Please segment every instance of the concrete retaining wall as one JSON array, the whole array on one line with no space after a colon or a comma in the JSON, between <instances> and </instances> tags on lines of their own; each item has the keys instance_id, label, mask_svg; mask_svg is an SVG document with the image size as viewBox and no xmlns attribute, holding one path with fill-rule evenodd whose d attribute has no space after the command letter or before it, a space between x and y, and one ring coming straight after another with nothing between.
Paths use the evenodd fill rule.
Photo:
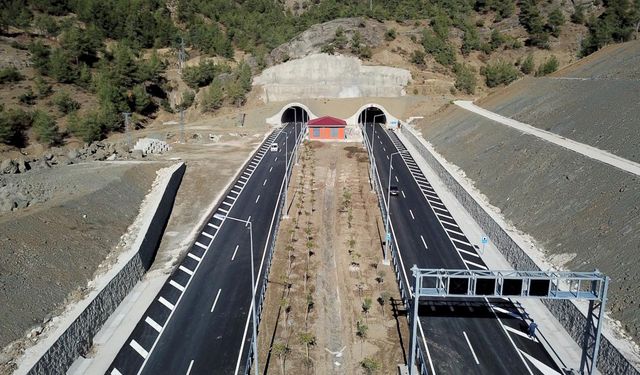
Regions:
<instances>
[{"instance_id":1,"label":"concrete retaining wall","mask_svg":"<svg viewBox=\"0 0 640 375\"><path fill-rule=\"evenodd\" d=\"M91 347L93 338L120 303L143 276L147 269L151 266L173 207L173 203L186 168L185 163L181 164L175 167L170 178L166 182L162 196L151 205L155 208L155 212L150 220L146 222L141 230L146 234L135 243L140 245L130 258L102 288L93 292L85 301L86 306L78 314L65 330L61 333L27 373L37 375L64 374L78 356L85 354Z\"/></svg>"},{"instance_id":2,"label":"concrete retaining wall","mask_svg":"<svg viewBox=\"0 0 640 375\"><path fill-rule=\"evenodd\" d=\"M421 157L426 161L457 199L492 240L496 247L515 270L537 270L541 269L501 226L493 218L483 207L438 160L423 143L424 141L415 131L407 126L403 126L400 133L417 149ZM586 325L586 317L575 304L567 300L545 300L544 303L552 314L556 317L575 341L580 344L583 342ZM640 375L640 372L603 334L598 359L598 368L603 375Z\"/></svg>"}]
</instances>

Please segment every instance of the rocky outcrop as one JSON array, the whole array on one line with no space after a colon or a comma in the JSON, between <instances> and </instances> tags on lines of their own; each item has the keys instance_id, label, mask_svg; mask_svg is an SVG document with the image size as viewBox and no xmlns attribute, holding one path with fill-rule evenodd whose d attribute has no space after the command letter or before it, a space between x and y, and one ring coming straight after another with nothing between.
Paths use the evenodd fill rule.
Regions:
<instances>
[{"instance_id":1,"label":"rocky outcrop","mask_svg":"<svg viewBox=\"0 0 640 375\"><path fill-rule=\"evenodd\" d=\"M309 55L321 52L322 47L333 41L336 35L336 31L340 28L344 31L345 38L347 42L351 41L353 35L357 32L359 33L363 44L369 47L375 47L381 44L384 40L384 34L386 30L384 25L374 20L357 17L358 18L346 18L333 20L325 23L314 25L290 41L281 45L273 50L268 57L267 62L269 66L271 66L295 59L299 59Z\"/></svg>"}]
</instances>

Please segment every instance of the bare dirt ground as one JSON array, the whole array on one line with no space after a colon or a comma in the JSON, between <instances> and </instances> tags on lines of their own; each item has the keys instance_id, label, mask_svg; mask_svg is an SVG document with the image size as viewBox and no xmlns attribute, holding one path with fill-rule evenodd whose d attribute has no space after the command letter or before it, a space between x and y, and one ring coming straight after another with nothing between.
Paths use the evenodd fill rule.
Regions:
<instances>
[{"instance_id":1,"label":"bare dirt ground","mask_svg":"<svg viewBox=\"0 0 640 375\"><path fill-rule=\"evenodd\" d=\"M65 299L80 293L99 265L116 245L123 234L137 216L138 208L151 186L156 176L156 171L166 165L165 163L88 163L17 175L0 177L3 181L19 179L26 189L45 189L48 195L45 202L21 210L0 215L0 307L0 347L23 336L31 327L39 325L53 316L65 305Z\"/></svg>"},{"instance_id":2,"label":"bare dirt ground","mask_svg":"<svg viewBox=\"0 0 640 375\"><path fill-rule=\"evenodd\" d=\"M284 221L280 228L259 335L260 367L273 374L355 374L364 372L363 360L373 370L380 373L395 373L398 363L403 363L408 340L408 330L404 311L398 311L400 296L390 268L381 264L381 247L380 236L382 225L376 198L368 183L368 159L361 144L312 142L303 147L299 164L294 170L289 195L290 218Z\"/></svg>"}]
</instances>

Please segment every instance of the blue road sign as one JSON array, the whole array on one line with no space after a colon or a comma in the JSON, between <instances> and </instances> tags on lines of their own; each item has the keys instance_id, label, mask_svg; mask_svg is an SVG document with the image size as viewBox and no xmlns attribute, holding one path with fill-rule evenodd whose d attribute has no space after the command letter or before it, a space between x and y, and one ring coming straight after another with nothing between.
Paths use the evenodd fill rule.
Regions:
<instances>
[{"instance_id":1,"label":"blue road sign","mask_svg":"<svg viewBox=\"0 0 640 375\"><path fill-rule=\"evenodd\" d=\"M391 239L391 235L392 234L388 233L386 235L386 241L390 241Z\"/></svg>"},{"instance_id":2,"label":"blue road sign","mask_svg":"<svg viewBox=\"0 0 640 375\"><path fill-rule=\"evenodd\" d=\"M481 243L486 245L487 243L488 245L488 237L484 236L481 239Z\"/></svg>"}]
</instances>

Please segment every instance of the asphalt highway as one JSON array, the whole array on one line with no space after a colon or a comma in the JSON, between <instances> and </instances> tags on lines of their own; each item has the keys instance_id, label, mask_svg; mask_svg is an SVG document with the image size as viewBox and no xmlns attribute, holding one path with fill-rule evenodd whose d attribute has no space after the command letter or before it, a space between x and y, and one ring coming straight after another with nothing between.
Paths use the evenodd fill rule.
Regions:
<instances>
[{"instance_id":1,"label":"asphalt highway","mask_svg":"<svg viewBox=\"0 0 640 375\"><path fill-rule=\"evenodd\" d=\"M250 253L250 238L247 224L230 219L231 217L251 222L253 231L254 269L258 280L257 293L263 288L263 279L268 267L268 249L274 238L279 216L276 211L284 188L285 154L291 159L295 143L295 133L300 133L300 125L289 124L282 130L275 130L253 156L232 188L203 228L190 250L162 288L137 325L107 371L109 375L152 374L244 374L247 370L252 335L251 312L252 289ZM280 144L278 151L269 150L273 142ZM284 140L288 132L288 142ZM288 143L288 152L284 147Z\"/></svg>"},{"instance_id":2,"label":"asphalt highway","mask_svg":"<svg viewBox=\"0 0 640 375\"><path fill-rule=\"evenodd\" d=\"M506 374L558 374L562 373L540 342L540 336L529 337L528 332L528 323L525 318L526 312L507 299L443 299L421 300L419 311L419 338L426 350L429 374ZM487 269L479 255L476 247L472 245L410 155L406 152L392 156L391 185L398 186L399 194L390 198L391 222L406 285L413 286L414 282L410 269L414 264L421 268L473 269ZM377 124L374 137L372 124L368 124L366 134L373 148L376 166L386 199L391 154L406 150L394 133Z\"/></svg>"}]
</instances>

